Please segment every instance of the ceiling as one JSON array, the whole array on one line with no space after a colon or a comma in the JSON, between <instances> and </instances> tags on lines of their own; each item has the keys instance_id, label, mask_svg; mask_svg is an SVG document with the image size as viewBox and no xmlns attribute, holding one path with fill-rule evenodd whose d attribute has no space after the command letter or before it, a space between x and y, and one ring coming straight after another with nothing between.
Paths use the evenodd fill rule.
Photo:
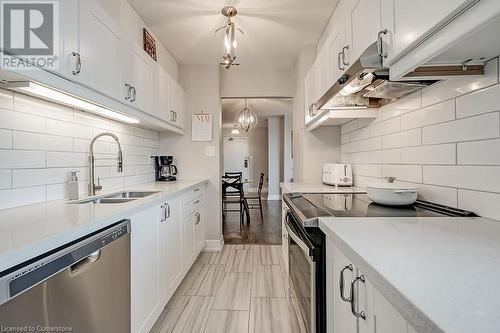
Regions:
<instances>
[{"instance_id":1,"label":"ceiling","mask_svg":"<svg viewBox=\"0 0 500 333\"><path fill-rule=\"evenodd\" d=\"M270 116L280 116L292 113L293 101L292 99L279 99L262 98L258 99L248 99L247 102L248 107L258 115L258 127L267 126L267 118ZM244 99L222 99L222 116L223 127L228 128L233 127L236 114L244 108Z\"/></svg>"},{"instance_id":2,"label":"ceiling","mask_svg":"<svg viewBox=\"0 0 500 333\"><path fill-rule=\"evenodd\" d=\"M261 66L277 68L291 68L297 60L301 46L316 44L337 4L338 0L209 0L128 0L169 50L180 64L219 64L223 51L223 31L215 34L215 30L225 24L225 18L220 12L221 8L229 4L234 5L239 12L233 21L245 32L244 36L237 32L238 47L236 51L237 61L243 66Z\"/></svg>"}]
</instances>

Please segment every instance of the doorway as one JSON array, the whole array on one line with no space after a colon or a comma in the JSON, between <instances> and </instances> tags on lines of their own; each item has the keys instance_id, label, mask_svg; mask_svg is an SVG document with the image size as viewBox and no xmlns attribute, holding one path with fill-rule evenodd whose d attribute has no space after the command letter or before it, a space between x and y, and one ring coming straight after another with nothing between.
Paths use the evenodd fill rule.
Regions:
<instances>
[{"instance_id":1,"label":"doorway","mask_svg":"<svg viewBox=\"0 0 500 333\"><path fill-rule=\"evenodd\" d=\"M249 158L249 137L235 137L231 136L223 138L224 159L223 168L225 173L232 173L241 172L243 180L249 180L250 171ZM248 192L248 184L247 181L244 185L244 190Z\"/></svg>"}]
</instances>

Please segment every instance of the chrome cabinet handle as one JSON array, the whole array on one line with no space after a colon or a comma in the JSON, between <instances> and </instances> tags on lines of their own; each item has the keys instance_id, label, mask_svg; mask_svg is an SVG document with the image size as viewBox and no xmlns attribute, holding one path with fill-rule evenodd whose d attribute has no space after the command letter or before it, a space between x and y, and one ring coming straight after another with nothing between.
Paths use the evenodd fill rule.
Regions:
<instances>
[{"instance_id":1,"label":"chrome cabinet handle","mask_svg":"<svg viewBox=\"0 0 500 333\"><path fill-rule=\"evenodd\" d=\"M194 200L194 204L199 204L200 202L200 200L196 200L195 202Z\"/></svg>"},{"instance_id":2,"label":"chrome cabinet handle","mask_svg":"<svg viewBox=\"0 0 500 333\"><path fill-rule=\"evenodd\" d=\"M81 56L80 54L76 52L72 52L72 56L77 58L77 60L75 70L72 71L73 76L74 75L78 75L81 71L82 65Z\"/></svg>"},{"instance_id":3,"label":"chrome cabinet handle","mask_svg":"<svg viewBox=\"0 0 500 333\"><path fill-rule=\"evenodd\" d=\"M166 214L165 205L161 205L162 215L160 222L164 222L166 219Z\"/></svg>"},{"instance_id":4,"label":"chrome cabinet handle","mask_svg":"<svg viewBox=\"0 0 500 333\"><path fill-rule=\"evenodd\" d=\"M349 45L347 45L342 48L342 61L343 65L348 66L349 66L349 62L346 62L345 58L346 58L345 52L348 50L349 50Z\"/></svg>"},{"instance_id":5,"label":"chrome cabinet handle","mask_svg":"<svg viewBox=\"0 0 500 333\"><path fill-rule=\"evenodd\" d=\"M177 122L177 112L176 111L172 112L174 113L174 122Z\"/></svg>"},{"instance_id":6,"label":"chrome cabinet handle","mask_svg":"<svg viewBox=\"0 0 500 333\"><path fill-rule=\"evenodd\" d=\"M388 33L388 29L384 29L384 30L379 31L377 35L377 51L379 56L385 58L389 57L387 52L383 52L383 44L382 35L386 35Z\"/></svg>"},{"instance_id":7,"label":"chrome cabinet handle","mask_svg":"<svg viewBox=\"0 0 500 333\"><path fill-rule=\"evenodd\" d=\"M309 106L309 115L310 117L314 117L315 116L314 109L316 105L317 104L313 103Z\"/></svg>"},{"instance_id":8,"label":"chrome cabinet handle","mask_svg":"<svg viewBox=\"0 0 500 333\"><path fill-rule=\"evenodd\" d=\"M132 98L131 96L130 102L135 102L136 100L137 93L136 92L136 88L133 86L131 86Z\"/></svg>"},{"instance_id":9,"label":"chrome cabinet handle","mask_svg":"<svg viewBox=\"0 0 500 333\"><path fill-rule=\"evenodd\" d=\"M345 302L351 302L352 298L350 298L344 297L344 286L345 282L344 277L344 272L347 270L351 270L349 271L353 272L353 268L352 264L348 264L350 265L345 266L340 272L339 284L340 294L341 299Z\"/></svg>"},{"instance_id":10,"label":"chrome cabinet handle","mask_svg":"<svg viewBox=\"0 0 500 333\"><path fill-rule=\"evenodd\" d=\"M345 68L341 66L341 62L342 52L339 52L338 55L338 66L339 70L344 71L345 69Z\"/></svg>"},{"instance_id":11,"label":"chrome cabinet handle","mask_svg":"<svg viewBox=\"0 0 500 333\"><path fill-rule=\"evenodd\" d=\"M126 83L125 82L125 86L127 89L127 93L125 97L125 100L129 100L131 97L131 88L132 88L130 84Z\"/></svg>"},{"instance_id":12,"label":"chrome cabinet handle","mask_svg":"<svg viewBox=\"0 0 500 333\"><path fill-rule=\"evenodd\" d=\"M164 215L166 216L165 219L165 220L169 218L170 218L171 214L170 205L167 203L165 203L166 214Z\"/></svg>"},{"instance_id":13,"label":"chrome cabinet handle","mask_svg":"<svg viewBox=\"0 0 500 333\"><path fill-rule=\"evenodd\" d=\"M352 281L351 286L350 296L351 302L351 311L353 315L357 318L361 318L366 321L366 315L364 311L358 312L356 310L355 288L355 284L359 282L360 281L364 283L365 283L365 279L364 275L362 275L357 277Z\"/></svg>"},{"instance_id":14,"label":"chrome cabinet handle","mask_svg":"<svg viewBox=\"0 0 500 333\"><path fill-rule=\"evenodd\" d=\"M201 215L198 211L195 215L196 219L195 225L198 225L201 221Z\"/></svg>"},{"instance_id":15,"label":"chrome cabinet handle","mask_svg":"<svg viewBox=\"0 0 500 333\"><path fill-rule=\"evenodd\" d=\"M198 192L200 189L201 188L196 188L195 187L194 192Z\"/></svg>"},{"instance_id":16,"label":"chrome cabinet handle","mask_svg":"<svg viewBox=\"0 0 500 333\"><path fill-rule=\"evenodd\" d=\"M174 122L175 121L174 112L173 110L170 111L171 115L171 121Z\"/></svg>"}]
</instances>

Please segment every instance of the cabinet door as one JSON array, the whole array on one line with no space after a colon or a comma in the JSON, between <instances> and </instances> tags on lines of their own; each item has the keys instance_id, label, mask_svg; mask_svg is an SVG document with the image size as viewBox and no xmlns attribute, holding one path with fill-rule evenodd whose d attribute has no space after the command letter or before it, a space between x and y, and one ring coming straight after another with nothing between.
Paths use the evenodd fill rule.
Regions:
<instances>
[{"instance_id":1,"label":"cabinet door","mask_svg":"<svg viewBox=\"0 0 500 333\"><path fill-rule=\"evenodd\" d=\"M160 213L164 215L159 227L160 269L160 283L162 299L162 305L166 305L168 301L180 283L183 269L182 264L182 258L179 254L182 244L181 220L180 215L180 200L177 198L169 201L164 204L164 209Z\"/></svg>"},{"instance_id":2,"label":"cabinet door","mask_svg":"<svg viewBox=\"0 0 500 333\"><path fill-rule=\"evenodd\" d=\"M177 125L179 110L180 91L178 83L172 78L170 78L169 87L169 108L173 115L172 122L175 125Z\"/></svg>"},{"instance_id":3,"label":"cabinet door","mask_svg":"<svg viewBox=\"0 0 500 333\"><path fill-rule=\"evenodd\" d=\"M154 100L154 104L155 116L164 121L171 123L173 122L173 114L170 107L170 102L169 98L170 90L170 85L171 79L167 72L160 66L158 66L158 69L155 73L155 77Z\"/></svg>"},{"instance_id":4,"label":"cabinet door","mask_svg":"<svg viewBox=\"0 0 500 333\"><path fill-rule=\"evenodd\" d=\"M338 31L338 33L333 37L330 45L329 46L329 80L330 86L334 84L343 74L347 67L342 62L342 57L338 55L341 53L343 48L345 45L345 39L343 31Z\"/></svg>"},{"instance_id":5,"label":"cabinet door","mask_svg":"<svg viewBox=\"0 0 500 333\"><path fill-rule=\"evenodd\" d=\"M286 203L282 200L282 210L281 214L282 226L282 254L284 261L286 272L288 273L289 269L288 262L288 255L289 249L288 234L287 230L285 226L286 220L287 211L287 207Z\"/></svg>"},{"instance_id":6,"label":"cabinet door","mask_svg":"<svg viewBox=\"0 0 500 333\"><path fill-rule=\"evenodd\" d=\"M377 290L374 290L374 314L376 318L375 328L375 332L385 332L390 333L407 332L408 328L408 324L406 321L393 306L389 303L385 297L380 294Z\"/></svg>"},{"instance_id":7,"label":"cabinet door","mask_svg":"<svg viewBox=\"0 0 500 333\"><path fill-rule=\"evenodd\" d=\"M194 237L193 226L195 219L195 211L192 211L184 216L182 223L182 241L183 239L182 248L182 255L184 268L184 272L188 271L194 261L194 255L195 251L194 246Z\"/></svg>"},{"instance_id":8,"label":"cabinet door","mask_svg":"<svg viewBox=\"0 0 500 333\"><path fill-rule=\"evenodd\" d=\"M204 247L205 238L204 233L204 207L202 204L195 212L193 220L193 228L194 250L194 255L195 259Z\"/></svg>"},{"instance_id":9,"label":"cabinet door","mask_svg":"<svg viewBox=\"0 0 500 333\"><path fill-rule=\"evenodd\" d=\"M377 33L381 30L380 13L381 7L380 0L352 0L352 5L349 17L350 23L351 38L350 39L350 58L351 62L356 61L367 47L377 41Z\"/></svg>"},{"instance_id":10,"label":"cabinet door","mask_svg":"<svg viewBox=\"0 0 500 333\"><path fill-rule=\"evenodd\" d=\"M184 129L185 125L186 111L186 94L184 90L180 85L179 88L179 106L175 124L179 127L183 129Z\"/></svg>"},{"instance_id":11,"label":"cabinet door","mask_svg":"<svg viewBox=\"0 0 500 333\"><path fill-rule=\"evenodd\" d=\"M131 294L132 332L148 332L153 325L160 310L159 265L159 239L158 220L160 209L156 206L135 215L131 219Z\"/></svg>"},{"instance_id":12,"label":"cabinet door","mask_svg":"<svg viewBox=\"0 0 500 333\"><path fill-rule=\"evenodd\" d=\"M121 83L121 48L118 30L119 24L113 20L112 15L109 11L116 10L119 14L119 1L116 6L114 1L109 0L103 1L88 0L84 1L80 1L79 46L81 61L81 70L79 74L75 76L76 80L90 88L110 97L120 100L123 98Z\"/></svg>"},{"instance_id":13,"label":"cabinet door","mask_svg":"<svg viewBox=\"0 0 500 333\"><path fill-rule=\"evenodd\" d=\"M318 55L316 67L315 66L316 89L315 100L318 100L325 94L329 87L328 85L329 81L328 79L329 77L329 48L325 46Z\"/></svg>"},{"instance_id":14,"label":"cabinet door","mask_svg":"<svg viewBox=\"0 0 500 333\"><path fill-rule=\"evenodd\" d=\"M79 53L78 24L78 0L58 0L59 8L59 37L58 68L54 70L57 73L72 80L74 79L73 71L77 71L77 57L73 55L73 52Z\"/></svg>"},{"instance_id":15,"label":"cabinet door","mask_svg":"<svg viewBox=\"0 0 500 333\"><path fill-rule=\"evenodd\" d=\"M379 320L375 318L374 295L374 288L367 277L358 269L357 276L364 276L364 282L358 280L355 285L356 291L356 311L359 313L364 312L365 318L358 318L359 328L359 333L368 333L385 332L390 333L389 331L383 330L378 330L374 331L374 323ZM399 332L403 333L403 331L399 331Z\"/></svg>"},{"instance_id":16,"label":"cabinet door","mask_svg":"<svg viewBox=\"0 0 500 333\"><path fill-rule=\"evenodd\" d=\"M132 73L132 85L134 89L134 92L129 100L132 106L149 114L154 115L152 109L153 71L153 63L146 56L143 50L135 49L132 55L132 65L131 69Z\"/></svg>"},{"instance_id":17,"label":"cabinet door","mask_svg":"<svg viewBox=\"0 0 500 333\"><path fill-rule=\"evenodd\" d=\"M304 84L305 88L304 94L305 108L305 124L307 125L310 121L314 119L314 115L313 111L316 109L311 105L316 102L315 98L316 82L315 77L314 66L308 73L305 78Z\"/></svg>"},{"instance_id":18,"label":"cabinet door","mask_svg":"<svg viewBox=\"0 0 500 333\"><path fill-rule=\"evenodd\" d=\"M353 267L353 271L344 268L352 264L342 253L336 246L333 246L332 256L333 258L333 281L329 281L333 288L333 320L334 332L349 333L356 333L357 329L357 319L352 315L350 302L342 300L340 292L340 283L341 273L343 270L344 286L343 294L347 299L350 295L351 287L351 283L354 277L355 271L355 267Z\"/></svg>"}]
</instances>

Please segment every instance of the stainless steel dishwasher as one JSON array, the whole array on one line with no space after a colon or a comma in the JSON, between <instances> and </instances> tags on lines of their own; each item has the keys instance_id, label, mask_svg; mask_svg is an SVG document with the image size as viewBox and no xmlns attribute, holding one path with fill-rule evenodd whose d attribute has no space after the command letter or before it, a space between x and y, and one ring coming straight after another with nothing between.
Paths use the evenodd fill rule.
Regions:
<instances>
[{"instance_id":1,"label":"stainless steel dishwasher","mask_svg":"<svg viewBox=\"0 0 500 333\"><path fill-rule=\"evenodd\" d=\"M14 331L21 329L27 332L49 331L64 332L107 332L130 332L130 220L123 220L113 225L70 243L10 269L0 273L0 324L2 331Z\"/></svg>"}]
</instances>

